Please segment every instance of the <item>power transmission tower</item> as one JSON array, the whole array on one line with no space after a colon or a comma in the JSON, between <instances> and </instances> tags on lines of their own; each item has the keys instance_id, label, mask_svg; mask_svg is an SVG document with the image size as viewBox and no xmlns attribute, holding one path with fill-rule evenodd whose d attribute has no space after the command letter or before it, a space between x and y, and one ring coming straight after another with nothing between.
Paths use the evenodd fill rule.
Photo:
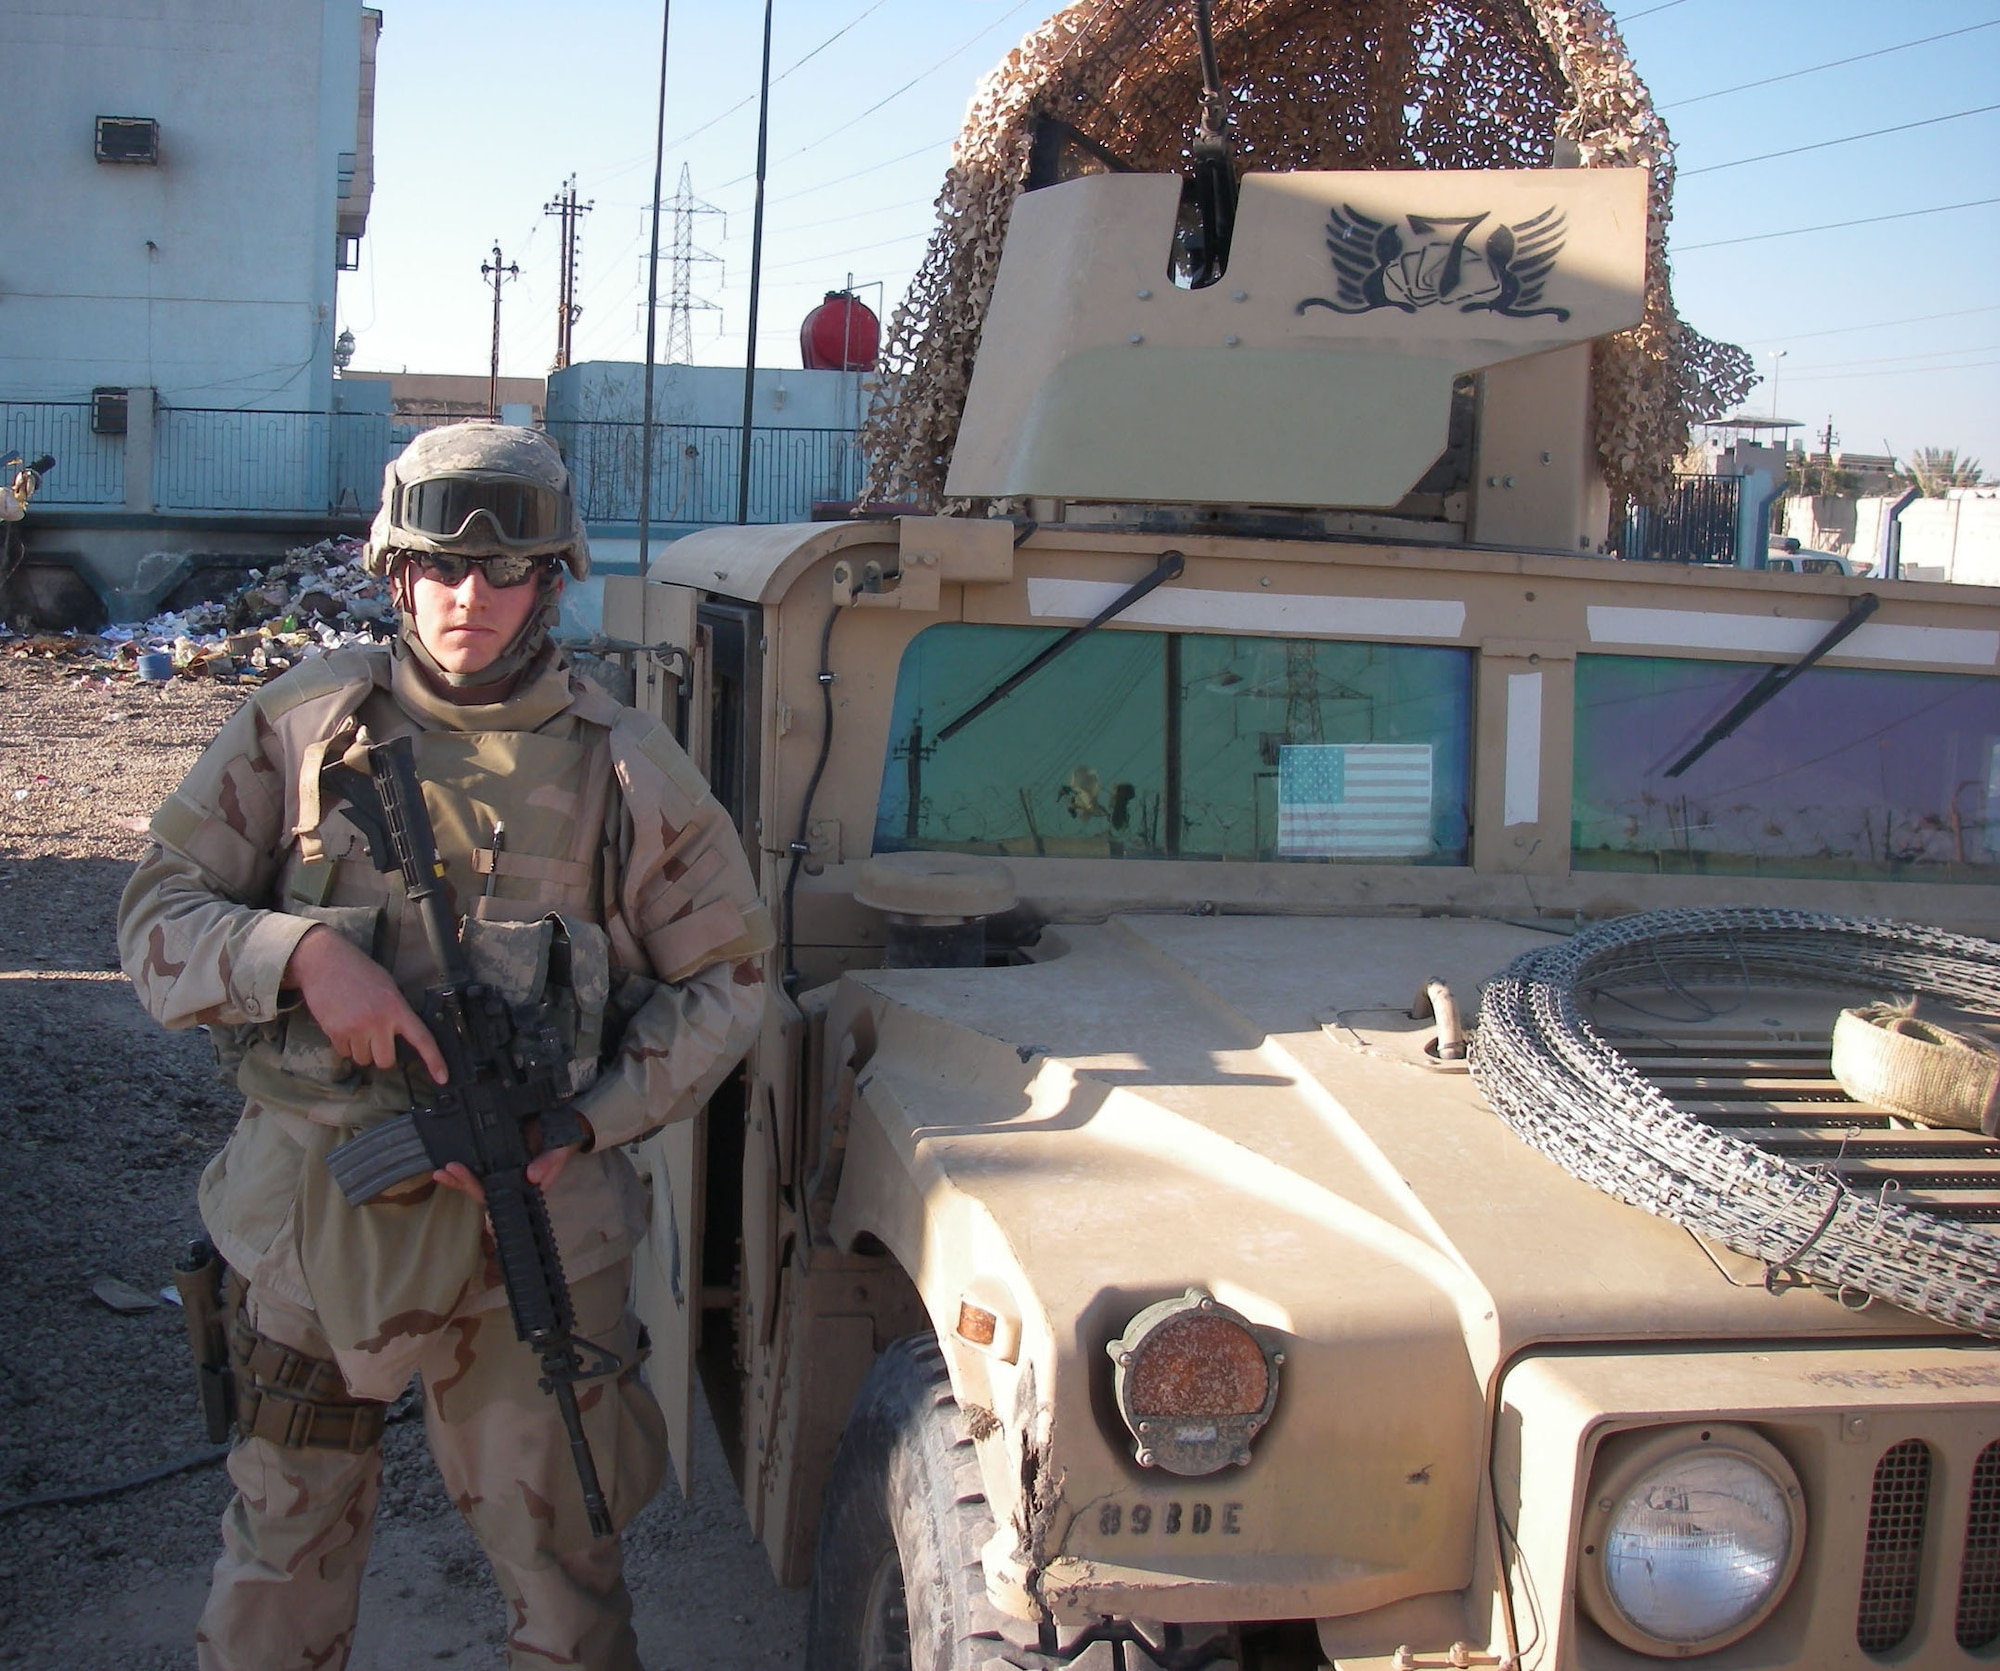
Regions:
<instances>
[{"instance_id":1,"label":"power transmission tower","mask_svg":"<svg viewBox=\"0 0 2000 1671\"><path fill-rule=\"evenodd\" d=\"M497 420L499 411L498 392L501 320L501 286L505 279L518 279L520 272L518 263L503 264L502 247L495 241L491 260L482 264L481 273L490 280L493 292L493 313L488 418Z\"/></svg>"},{"instance_id":2,"label":"power transmission tower","mask_svg":"<svg viewBox=\"0 0 2000 1671\"><path fill-rule=\"evenodd\" d=\"M583 308L577 301L578 251L581 217L595 206L593 202L579 202L573 173L558 193L556 201L544 205L544 214L558 216L561 246L556 348L551 370L560 370L570 365L572 357L572 329Z\"/></svg>"},{"instance_id":3,"label":"power transmission tower","mask_svg":"<svg viewBox=\"0 0 2000 1671\"><path fill-rule=\"evenodd\" d=\"M694 222L698 215L722 215L722 210L694 197L688 165L683 164L675 197L671 200L672 224L669 318L664 360L667 364L691 364L693 359L692 311L720 312L716 303L692 296L692 266L698 262L720 265L720 258L694 246Z\"/></svg>"}]
</instances>

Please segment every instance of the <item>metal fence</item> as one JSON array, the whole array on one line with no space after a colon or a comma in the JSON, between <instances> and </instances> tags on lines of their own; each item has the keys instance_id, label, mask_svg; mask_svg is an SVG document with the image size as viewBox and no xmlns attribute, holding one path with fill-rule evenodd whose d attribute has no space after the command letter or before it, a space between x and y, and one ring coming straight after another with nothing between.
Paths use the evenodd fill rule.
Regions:
<instances>
[{"instance_id":1,"label":"metal fence","mask_svg":"<svg viewBox=\"0 0 2000 1671\"><path fill-rule=\"evenodd\" d=\"M161 513L372 514L378 506L384 465L423 429L461 420L444 415L407 417L365 412L249 411L161 406L154 412L150 505ZM0 402L0 453L54 454L58 464L45 480L36 502L48 506L123 506L126 502L126 437L93 435L89 403ZM751 432L751 522L807 520L814 502L857 498L863 475L863 456L854 433L845 430L765 428ZM656 424L650 512L655 522L703 525L736 520L742 435L735 426ZM575 421L548 425L573 471L580 509L587 523L636 522L643 426L635 422Z\"/></svg>"},{"instance_id":2,"label":"metal fence","mask_svg":"<svg viewBox=\"0 0 2000 1671\"><path fill-rule=\"evenodd\" d=\"M856 435L844 429L753 429L751 434L749 521L759 523L807 520L814 502L857 498L863 475L863 456ZM655 522L710 524L734 522L737 513L742 437L740 428L714 425L663 424L655 426L649 513ZM637 522L643 426L632 422L555 421L547 429L561 445L574 476L583 516L587 522Z\"/></svg>"},{"instance_id":3,"label":"metal fence","mask_svg":"<svg viewBox=\"0 0 2000 1671\"><path fill-rule=\"evenodd\" d=\"M1627 515L1615 547L1619 557L1634 560L1730 565L1736 562L1741 477L1700 475L1676 477L1673 495L1661 510L1635 506Z\"/></svg>"},{"instance_id":4,"label":"metal fence","mask_svg":"<svg viewBox=\"0 0 2000 1671\"><path fill-rule=\"evenodd\" d=\"M124 438L119 436L100 436L92 433L90 403L0 401L0 456L17 451L27 460L53 454L56 464L43 478L34 502L46 506L119 506L125 501Z\"/></svg>"},{"instance_id":5,"label":"metal fence","mask_svg":"<svg viewBox=\"0 0 2000 1671\"><path fill-rule=\"evenodd\" d=\"M392 448L387 414L160 408L155 429L154 504L161 511L219 511L285 513L368 513L378 504L382 467Z\"/></svg>"}]
</instances>

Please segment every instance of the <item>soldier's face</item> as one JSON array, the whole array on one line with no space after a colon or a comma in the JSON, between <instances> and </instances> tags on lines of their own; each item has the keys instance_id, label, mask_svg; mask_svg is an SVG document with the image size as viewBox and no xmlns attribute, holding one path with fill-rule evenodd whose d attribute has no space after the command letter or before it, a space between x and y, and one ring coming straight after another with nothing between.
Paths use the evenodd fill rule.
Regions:
<instances>
[{"instance_id":1,"label":"soldier's face","mask_svg":"<svg viewBox=\"0 0 2000 1671\"><path fill-rule=\"evenodd\" d=\"M532 581L508 588L493 587L478 564L474 563L457 586L448 585L413 564L409 566L409 603L420 640L441 668L453 674L475 674L494 663L541 605L541 587Z\"/></svg>"}]
</instances>

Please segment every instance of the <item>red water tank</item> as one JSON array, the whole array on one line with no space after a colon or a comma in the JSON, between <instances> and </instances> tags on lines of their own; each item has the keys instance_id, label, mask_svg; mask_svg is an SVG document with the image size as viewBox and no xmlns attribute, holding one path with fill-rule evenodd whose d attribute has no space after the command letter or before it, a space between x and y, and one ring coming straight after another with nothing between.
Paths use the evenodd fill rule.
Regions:
<instances>
[{"instance_id":1,"label":"red water tank","mask_svg":"<svg viewBox=\"0 0 2000 1671\"><path fill-rule=\"evenodd\" d=\"M877 315L851 292L830 291L802 323L800 341L803 366L807 369L828 369L844 371L867 371L875 369L880 345L880 327Z\"/></svg>"}]
</instances>

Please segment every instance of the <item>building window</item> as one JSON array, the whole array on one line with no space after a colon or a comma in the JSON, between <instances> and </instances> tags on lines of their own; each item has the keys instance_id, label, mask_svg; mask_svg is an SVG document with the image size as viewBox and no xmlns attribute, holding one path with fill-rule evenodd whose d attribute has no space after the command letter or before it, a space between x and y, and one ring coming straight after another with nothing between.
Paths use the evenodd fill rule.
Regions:
<instances>
[{"instance_id":1,"label":"building window","mask_svg":"<svg viewBox=\"0 0 2000 1671\"><path fill-rule=\"evenodd\" d=\"M940 743L936 735L1059 636L1057 629L945 622L922 631L905 650L898 679L874 839L875 850L944 849L1022 856L1463 864L1466 860L1472 656L1468 650L1406 645L1112 629L1084 638L967 726Z\"/></svg>"},{"instance_id":2,"label":"building window","mask_svg":"<svg viewBox=\"0 0 2000 1671\"><path fill-rule=\"evenodd\" d=\"M336 234L336 266L339 271L357 271L359 266L360 237L358 235Z\"/></svg>"},{"instance_id":3,"label":"building window","mask_svg":"<svg viewBox=\"0 0 2000 1671\"><path fill-rule=\"evenodd\" d=\"M156 165L159 160L159 123L149 118L100 116L96 119L95 156L98 163L111 163Z\"/></svg>"}]
</instances>

